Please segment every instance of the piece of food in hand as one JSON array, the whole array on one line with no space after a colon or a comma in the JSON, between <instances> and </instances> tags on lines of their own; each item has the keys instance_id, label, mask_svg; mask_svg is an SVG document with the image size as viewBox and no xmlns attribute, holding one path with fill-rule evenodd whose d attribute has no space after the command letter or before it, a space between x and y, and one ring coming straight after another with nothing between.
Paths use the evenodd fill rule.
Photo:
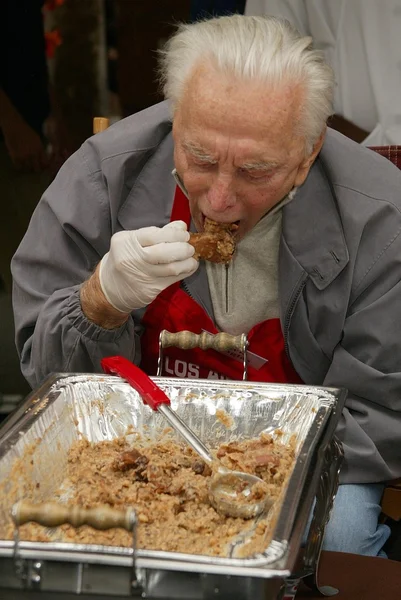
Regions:
<instances>
[{"instance_id":1,"label":"piece of food in hand","mask_svg":"<svg viewBox=\"0 0 401 600\"><path fill-rule=\"evenodd\" d=\"M205 220L203 233L191 233L189 242L195 249L194 258L198 260L205 260L216 263L227 263L232 259L235 249L235 241L233 236L234 232L238 229L238 225L234 223L218 223L206 218Z\"/></svg>"}]
</instances>

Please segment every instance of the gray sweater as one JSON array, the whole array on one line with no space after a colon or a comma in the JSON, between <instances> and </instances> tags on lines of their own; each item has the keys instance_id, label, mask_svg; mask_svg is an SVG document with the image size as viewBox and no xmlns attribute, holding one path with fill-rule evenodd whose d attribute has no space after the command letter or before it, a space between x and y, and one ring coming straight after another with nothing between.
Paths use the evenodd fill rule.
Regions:
<instances>
[{"instance_id":1,"label":"gray sweater","mask_svg":"<svg viewBox=\"0 0 401 600\"><path fill-rule=\"evenodd\" d=\"M295 195L295 188L287 197L269 212L246 236L237 246L233 260L227 265L206 263L206 268L216 326L222 331L236 335L247 333L257 324L269 319L279 318L278 269L279 249L282 227L282 209Z\"/></svg>"}]
</instances>

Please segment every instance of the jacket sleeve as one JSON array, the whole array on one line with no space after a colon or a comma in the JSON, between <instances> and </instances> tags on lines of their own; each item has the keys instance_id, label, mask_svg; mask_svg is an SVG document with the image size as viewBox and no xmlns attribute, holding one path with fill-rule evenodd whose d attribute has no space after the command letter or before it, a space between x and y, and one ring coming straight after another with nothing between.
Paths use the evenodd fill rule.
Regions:
<instances>
[{"instance_id":1,"label":"jacket sleeve","mask_svg":"<svg viewBox=\"0 0 401 600\"><path fill-rule=\"evenodd\" d=\"M362 251L365 257L370 257L370 265L364 261L366 270L352 295L342 334L342 338L335 348L331 364L324 381L324 385L343 387L349 390L345 408L337 433L343 443L346 457L340 480L344 483L370 483L395 479L401 476L401 363L400 356L401 322L401 233L400 220L391 212L395 233L389 238L385 247L381 245L380 225L383 232L390 231L385 222L379 220L370 232L370 253Z\"/></svg>"},{"instance_id":2,"label":"jacket sleeve","mask_svg":"<svg viewBox=\"0 0 401 600\"><path fill-rule=\"evenodd\" d=\"M92 146L86 142L65 164L38 204L27 232L12 261L12 270L14 282L13 299L17 349L20 355L22 372L33 388L52 372L100 372L100 358L108 355L121 354L133 361L138 359L139 349L132 317L120 329L106 330L87 320L81 309L80 300L80 286L90 276L98 262L108 250L112 232L107 184L100 167L100 162Z\"/></svg>"}]
</instances>

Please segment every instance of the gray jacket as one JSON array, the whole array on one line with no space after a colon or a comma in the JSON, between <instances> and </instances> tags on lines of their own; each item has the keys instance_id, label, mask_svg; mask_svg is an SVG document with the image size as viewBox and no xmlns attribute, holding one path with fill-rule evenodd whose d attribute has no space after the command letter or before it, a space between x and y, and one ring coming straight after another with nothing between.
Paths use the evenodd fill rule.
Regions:
<instances>
[{"instance_id":1,"label":"gray jacket","mask_svg":"<svg viewBox=\"0 0 401 600\"><path fill-rule=\"evenodd\" d=\"M338 432L345 446L346 462L342 474L342 482L377 482L401 477L401 173L389 161L329 130L324 146L307 179L294 200L284 207L279 272L281 319L287 351L304 383L348 388L349 395ZM151 225L162 226L169 221L175 184L171 174L173 167L173 144L167 104L163 103L128 118L90 139L68 160L44 195L12 263L16 336L23 372L33 387L51 372L100 372L100 358L118 353L138 362L140 358L140 312L133 314L128 323L116 330L105 330L88 321L82 313L79 300L80 286L108 250L111 236L122 229L135 229ZM191 295L212 314L205 268L201 268L186 282Z\"/></svg>"}]
</instances>

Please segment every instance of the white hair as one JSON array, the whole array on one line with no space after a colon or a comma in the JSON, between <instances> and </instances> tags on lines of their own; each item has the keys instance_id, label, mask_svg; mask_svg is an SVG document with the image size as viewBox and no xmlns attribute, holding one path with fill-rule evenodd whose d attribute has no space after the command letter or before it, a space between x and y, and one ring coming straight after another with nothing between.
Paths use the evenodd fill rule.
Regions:
<instances>
[{"instance_id":1,"label":"white hair","mask_svg":"<svg viewBox=\"0 0 401 600\"><path fill-rule=\"evenodd\" d=\"M333 71L326 63L321 52L312 47L312 37L303 37L287 20L271 17L260 17L232 15L180 25L177 32L172 36L160 54L160 77L165 97L170 100L174 112L182 97L187 83L195 67L207 60L220 71L234 76L241 80L253 79L273 85L277 85L284 81L292 81L303 86L304 94L298 133L303 136L309 153L323 131L328 118L333 114L333 101L334 79Z\"/></svg>"}]
</instances>

